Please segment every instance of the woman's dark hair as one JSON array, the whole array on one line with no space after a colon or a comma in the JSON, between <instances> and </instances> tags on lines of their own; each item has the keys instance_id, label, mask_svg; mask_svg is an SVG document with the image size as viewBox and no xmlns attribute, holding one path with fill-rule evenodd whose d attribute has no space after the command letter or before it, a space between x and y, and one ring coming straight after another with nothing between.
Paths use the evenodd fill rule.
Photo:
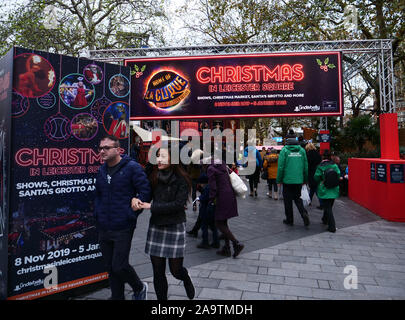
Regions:
<instances>
[{"instance_id":1,"label":"woman's dark hair","mask_svg":"<svg viewBox=\"0 0 405 320\"><path fill-rule=\"evenodd\" d=\"M322 155L323 160L324 159L331 160L331 155L329 151L329 150L326 149L326 151L325 149Z\"/></svg>"},{"instance_id":2,"label":"woman's dark hair","mask_svg":"<svg viewBox=\"0 0 405 320\"><path fill-rule=\"evenodd\" d=\"M175 175L179 177L183 177L184 178L186 182L188 187L188 191L191 192L192 188L192 185L191 180L187 172L183 169L182 165L178 164L171 164L170 162L170 167L171 167ZM155 189L158 183L158 169L157 165L153 165L153 167L150 173L148 178L149 178L152 188L153 189ZM171 153L171 148L169 147L167 148L169 156ZM159 154L161 149L162 148L158 149L157 154Z\"/></svg>"}]
</instances>

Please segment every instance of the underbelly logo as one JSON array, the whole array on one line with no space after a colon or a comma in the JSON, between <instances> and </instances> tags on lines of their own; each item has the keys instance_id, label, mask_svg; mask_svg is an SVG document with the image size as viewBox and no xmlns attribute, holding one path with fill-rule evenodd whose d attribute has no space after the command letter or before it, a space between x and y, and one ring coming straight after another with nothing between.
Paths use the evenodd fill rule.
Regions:
<instances>
[{"instance_id":1,"label":"underbelly logo","mask_svg":"<svg viewBox=\"0 0 405 320\"><path fill-rule=\"evenodd\" d=\"M190 94L189 81L175 72L166 70L164 71L160 71L153 75L150 79L147 86L147 90L144 96L144 99L149 102L155 107L161 109L166 109L177 106Z\"/></svg>"}]
</instances>

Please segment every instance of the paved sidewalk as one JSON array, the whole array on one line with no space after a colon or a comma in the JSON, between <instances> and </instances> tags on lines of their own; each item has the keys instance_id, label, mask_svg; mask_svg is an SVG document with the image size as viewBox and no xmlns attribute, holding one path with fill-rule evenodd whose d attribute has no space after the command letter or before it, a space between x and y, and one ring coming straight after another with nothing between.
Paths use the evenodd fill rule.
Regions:
<instances>
[{"instance_id":1,"label":"paved sidewalk","mask_svg":"<svg viewBox=\"0 0 405 320\"><path fill-rule=\"evenodd\" d=\"M223 258L215 254L215 249L204 250L195 248L202 238L187 238L187 245L185 263L193 279L196 289L196 299L245 300L348 299L405 299L405 224L385 221L346 198L338 199L334 207L336 222L338 229L335 234L325 232L325 227L320 223L322 212L316 208L316 200L309 210L311 225L306 229L295 207L295 225L290 227L283 224L283 202L267 198L264 183L260 183L259 198L238 199L239 217L230 220L230 227L234 234L247 246L237 258ZM143 253L149 216L145 213L141 217L134 236L131 260L138 274L149 286L148 300L155 300L152 273L149 257ZM169 300L180 299L187 299L183 284L168 273L169 289ZM111 295L109 287L74 299L95 300L105 300ZM353 265L357 270L358 280L356 289L344 289L345 278L355 276L354 270ZM189 209L187 226L189 231L193 225L197 215ZM132 292L128 286L125 291L129 300Z\"/></svg>"}]
</instances>

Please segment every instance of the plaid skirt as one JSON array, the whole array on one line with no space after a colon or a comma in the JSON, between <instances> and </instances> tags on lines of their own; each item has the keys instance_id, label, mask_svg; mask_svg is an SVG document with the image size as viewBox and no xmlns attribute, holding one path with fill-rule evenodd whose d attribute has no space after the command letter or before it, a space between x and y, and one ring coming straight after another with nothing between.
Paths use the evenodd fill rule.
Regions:
<instances>
[{"instance_id":1,"label":"plaid skirt","mask_svg":"<svg viewBox=\"0 0 405 320\"><path fill-rule=\"evenodd\" d=\"M162 257L169 258L173 258L184 257L185 248L186 244L185 241L186 223L167 225L159 226L151 224L149 226L146 243L145 249L145 253L152 256Z\"/></svg>"}]
</instances>

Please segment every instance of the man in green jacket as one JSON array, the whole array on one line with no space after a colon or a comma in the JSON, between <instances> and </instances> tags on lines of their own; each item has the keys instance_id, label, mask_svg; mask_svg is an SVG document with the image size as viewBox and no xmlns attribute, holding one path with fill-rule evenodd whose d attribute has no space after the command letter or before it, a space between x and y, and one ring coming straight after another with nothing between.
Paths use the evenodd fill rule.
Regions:
<instances>
[{"instance_id":1,"label":"man in green jacket","mask_svg":"<svg viewBox=\"0 0 405 320\"><path fill-rule=\"evenodd\" d=\"M319 198L322 199L323 207L323 211L324 209L322 220L323 224L328 224L328 232L336 232L335 222L332 209L335 199L339 197L339 186L338 182L336 187L332 187L325 185L325 180L326 172L330 169L334 170L337 174L337 180L340 176L340 171L338 167L331 159L331 155L328 150L325 150L322 157L323 161L319 164L317 168L314 176L314 180L318 183L317 193Z\"/></svg>"},{"instance_id":2,"label":"man in green jacket","mask_svg":"<svg viewBox=\"0 0 405 320\"><path fill-rule=\"evenodd\" d=\"M301 191L302 185L308 181L308 164L305 150L300 146L293 131L291 129L286 138L286 144L281 151L278 162L277 183L283 183L283 195L286 219L282 222L291 226L293 225L293 202L294 200L306 227L310 224L307 210L304 207L301 197Z\"/></svg>"}]
</instances>

